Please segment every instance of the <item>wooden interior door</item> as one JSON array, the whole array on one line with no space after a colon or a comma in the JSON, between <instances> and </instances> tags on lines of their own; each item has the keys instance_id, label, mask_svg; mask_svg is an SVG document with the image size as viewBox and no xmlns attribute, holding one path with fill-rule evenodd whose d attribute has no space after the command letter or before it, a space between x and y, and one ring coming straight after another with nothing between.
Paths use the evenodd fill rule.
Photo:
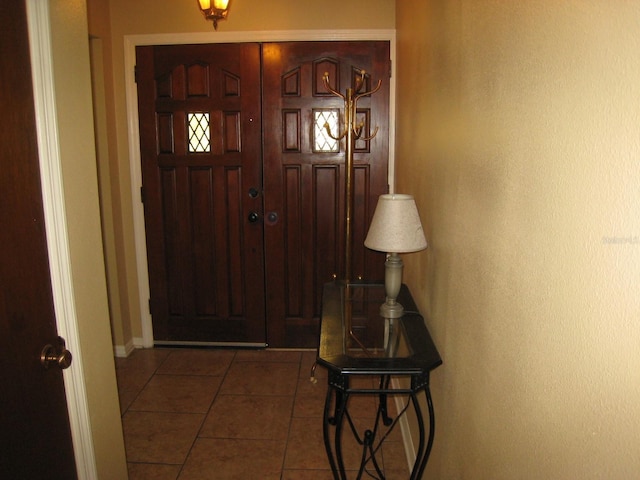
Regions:
<instances>
[{"instance_id":1,"label":"wooden interior door","mask_svg":"<svg viewBox=\"0 0 640 480\"><path fill-rule=\"evenodd\" d=\"M57 334L49 267L41 189L29 47L26 13L24 0L0 1L0 43L2 47L0 58L0 109L3 113L4 124L0 132L2 174L0 178L0 217L3 223L0 234L0 355L2 370L2 392L0 402L0 479L56 478L76 479L76 471L62 371L54 367L46 369L40 364L40 353L46 344L56 344Z\"/></svg>"},{"instance_id":2,"label":"wooden interior door","mask_svg":"<svg viewBox=\"0 0 640 480\"><path fill-rule=\"evenodd\" d=\"M354 159L354 190L352 271L355 277L374 281L383 278L384 255L366 249L363 243L379 195L387 192L389 141L389 92L390 62L389 42L306 42L272 43L263 45L263 95L265 238L268 340L272 347L317 347L322 285L336 277L343 278L345 261L344 243L345 217L345 140L336 145L323 145L314 126L315 119L337 112L341 119L344 112L344 101L326 91L322 81L323 73L329 73L330 84L343 95L348 87L355 87L355 77L363 70L367 71L364 91L369 91L378 80L382 81L382 88L372 96L363 98L358 105L357 118L365 124L363 138L378 130L374 139L356 141ZM363 317L354 320L354 329L367 320ZM335 136L345 125L333 126Z\"/></svg>"},{"instance_id":3,"label":"wooden interior door","mask_svg":"<svg viewBox=\"0 0 640 480\"><path fill-rule=\"evenodd\" d=\"M261 154L260 69L260 44L210 44L202 45L147 46L137 48L137 74L144 202L154 340L158 343L240 343L262 345L266 343L263 248Z\"/></svg>"}]
</instances>

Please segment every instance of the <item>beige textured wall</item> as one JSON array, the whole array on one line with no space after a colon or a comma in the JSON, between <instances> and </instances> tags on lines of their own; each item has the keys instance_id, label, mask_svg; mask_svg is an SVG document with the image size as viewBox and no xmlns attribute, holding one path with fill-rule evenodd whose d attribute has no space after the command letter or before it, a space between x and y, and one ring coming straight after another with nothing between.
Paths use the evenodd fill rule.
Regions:
<instances>
[{"instance_id":1,"label":"beige textured wall","mask_svg":"<svg viewBox=\"0 0 640 480\"><path fill-rule=\"evenodd\" d=\"M640 470L640 295L640 55L640 2L603 0L516 2L464 0L439 1L403 0L397 2L398 56L397 191L415 194L431 247L411 257L405 272L445 362L432 376L438 420L436 442L426 477L442 479L634 479Z\"/></svg>"},{"instance_id":2,"label":"beige textured wall","mask_svg":"<svg viewBox=\"0 0 640 480\"><path fill-rule=\"evenodd\" d=\"M90 16L90 32L100 38L108 39L105 50L109 49L111 56L104 67L108 76L106 90L109 120L109 148L111 157L107 168L112 172L112 181L104 188L110 188L113 201L112 212L105 212L113 217L115 230L113 256L118 268L117 272L109 272L109 283L112 289L117 287L120 295L119 310L120 318L114 314L114 320L125 324L114 326L114 342L121 346L132 340L126 336L141 337L140 312L141 307L138 298L138 280L136 270L132 202L140 200L131 196L129 153L125 97L124 35L205 32L215 36L211 22L205 21L194 0L155 1L151 0L109 0L109 11L105 13L105 2L98 0L88 0ZM234 0L227 20L219 22L218 32L337 29L393 29L395 25L395 5L385 0L370 0L366 2L351 0L301 1L280 0L265 2L261 0ZM110 29L105 29L102 23L107 18Z\"/></svg>"},{"instance_id":3,"label":"beige textured wall","mask_svg":"<svg viewBox=\"0 0 640 480\"><path fill-rule=\"evenodd\" d=\"M112 333L114 345L123 345L126 339L131 339L131 326L128 320L130 308L127 293L128 278L124 252L125 241L121 225L123 224L117 155L114 148L116 144L115 123L113 104L114 95L113 88L113 71L111 65L112 50L110 30L109 2L87 0L91 55L91 66L93 85L94 113L101 205L101 218L103 226L103 238L109 295L109 305L113 328Z\"/></svg>"},{"instance_id":4,"label":"beige textured wall","mask_svg":"<svg viewBox=\"0 0 640 480\"><path fill-rule=\"evenodd\" d=\"M74 303L77 316L90 419L98 473L101 480L121 480L127 476L112 348L102 248L95 155L86 10L85 0L54 0L50 5L55 90L60 149L74 293Z\"/></svg>"}]
</instances>

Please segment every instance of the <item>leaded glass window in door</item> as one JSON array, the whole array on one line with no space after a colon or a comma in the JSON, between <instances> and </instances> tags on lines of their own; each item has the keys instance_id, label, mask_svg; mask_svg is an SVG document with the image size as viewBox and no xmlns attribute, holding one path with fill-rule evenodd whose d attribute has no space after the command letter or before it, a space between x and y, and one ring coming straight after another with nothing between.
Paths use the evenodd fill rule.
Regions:
<instances>
[{"instance_id":1,"label":"leaded glass window in door","mask_svg":"<svg viewBox=\"0 0 640 480\"><path fill-rule=\"evenodd\" d=\"M188 149L189 153L209 153L211 150L210 125L210 118L209 113L187 113L188 131Z\"/></svg>"},{"instance_id":2,"label":"leaded glass window in door","mask_svg":"<svg viewBox=\"0 0 640 480\"><path fill-rule=\"evenodd\" d=\"M313 152L339 152L339 141L331 138L340 136L339 125L339 109L313 109Z\"/></svg>"}]
</instances>

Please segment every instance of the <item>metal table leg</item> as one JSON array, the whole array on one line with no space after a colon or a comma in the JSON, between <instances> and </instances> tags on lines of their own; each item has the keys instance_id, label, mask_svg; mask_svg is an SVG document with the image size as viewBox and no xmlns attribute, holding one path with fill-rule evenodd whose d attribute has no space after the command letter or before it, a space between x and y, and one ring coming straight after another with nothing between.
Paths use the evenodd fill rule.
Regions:
<instances>
[{"instance_id":1,"label":"metal table leg","mask_svg":"<svg viewBox=\"0 0 640 480\"><path fill-rule=\"evenodd\" d=\"M414 406L415 411L419 428L419 444L413 469L411 473L410 480L420 480L426 467L427 462L431 452L433 444L435 432L435 417L432 399L428 385L424 390L427 402L429 421L429 429L427 439L425 444L425 426L421 408L417 397L417 393L411 393L411 400Z\"/></svg>"},{"instance_id":2,"label":"metal table leg","mask_svg":"<svg viewBox=\"0 0 640 480\"><path fill-rule=\"evenodd\" d=\"M323 436L325 448L331 469L335 480L347 480L342 455L342 447L341 442L342 428L348 397L346 393L337 388L329 384L326 396L323 419ZM332 447L331 440L330 426L335 426L334 447ZM331 404L335 397L335 406L333 414L331 416Z\"/></svg>"}]
</instances>

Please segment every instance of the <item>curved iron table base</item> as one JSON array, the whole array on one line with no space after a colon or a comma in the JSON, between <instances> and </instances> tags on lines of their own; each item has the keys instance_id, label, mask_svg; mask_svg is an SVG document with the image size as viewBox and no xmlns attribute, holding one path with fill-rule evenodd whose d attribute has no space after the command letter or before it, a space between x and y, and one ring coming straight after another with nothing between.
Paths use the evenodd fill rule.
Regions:
<instances>
[{"instance_id":1,"label":"curved iron table base","mask_svg":"<svg viewBox=\"0 0 640 480\"><path fill-rule=\"evenodd\" d=\"M323 435L325 448L333 475L335 480L348 480L342 450L342 438L345 430L344 425L346 421L355 439L363 449L356 479L360 480L368 464L372 465L377 477L374 477L372 472L367 472L370 477L387 480L376 456L388 435L411 404L416 414L419 432L419 441L416 458L408 480L420 480L424 471L433 445L435 430L435 416L427 375L421 374L412 379L412 389L390 389L390 375L380 376L380 388L365 390L348 388L348 375L329 371L329 381L323 415ZM351 395L367 395L378 395L378 406L374 425L361 435L357 430L348 411L348 401ZM403 410L394 418L389 417L387 411L387 400L389 395L398 395L407 394L409 400ZM428 413L428 432L425 426L424 418L418 395L423 390L425 394ZM382 426L387 427L384 433ZM332 403L334 407L333 413L331 408ZM332 436L331 428L335 429Z\"/></svg>"}]
</instances>

